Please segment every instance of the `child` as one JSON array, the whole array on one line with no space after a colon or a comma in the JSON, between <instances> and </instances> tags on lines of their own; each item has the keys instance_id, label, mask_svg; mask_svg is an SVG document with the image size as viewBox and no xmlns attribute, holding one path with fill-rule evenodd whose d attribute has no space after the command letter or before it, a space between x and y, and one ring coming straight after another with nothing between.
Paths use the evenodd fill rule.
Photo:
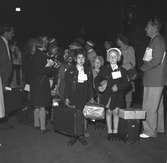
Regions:
<instances>
[{"instance_id":1,"label":"child","mask_svg":"<svg viewBox=\"0 0 167 163\"><path fill-rule=\"evenodd\" d=\"M107 139L109 140L112 138L116 138L118 133L118 125L119 121L118 112L119 108L124 108L125 106L125 98L124 94L126 90L129 86L130 85L127 78L126 70L123 68L118 66L118 64L117 64L120 60L121 56L121 52L119 49L115 48L110 48L107 52L107 53L109 64L105 65L104 66L101 70L97 77L96 76L95 83L96 88L100 93L101 91L100 102L101 104L105 105L107 109L106 114L106 118L108 134ZM112 121L112 116L113 118L113 124Z\"/></svg>"},{"instance_id":2,"label":"child","mask_svg":"<svg viewBox=\"0 0 167 163\"><path fill-rule=\"evenodd\" d=\"M95 79L98 75L98 73L99 73L101 68L104 64L104 60L102 56L96 56L94 60L93 69L92 68L93 78L93 82L94 94L94 98L97 103L99 103L99 94L100 96L99 91L98 92L95 88L95 84L94 83Z\"/></svg>"},{"instance_id":3,"label":"child","mask_svg":"<svg viewBox=\"0 0 167 163\"><path fill-rule=\"evenodd\" d=\"M76 109L78 109L82 111L85 105L88 101L93 98L93 90L92 92L93 84L93 79L91 70L90 68L85 66L85 55L84 50L81 49L76 51L75 58L76 63L68 70L67 71L65 75L65 103L67 106L70 105L74 105ZM72 145L78 140L80 141L82 145L87 145L87 142L84 136L85 135L78 137L74 137L70 140L69 144Z\"/></svg>"}]
</instances>

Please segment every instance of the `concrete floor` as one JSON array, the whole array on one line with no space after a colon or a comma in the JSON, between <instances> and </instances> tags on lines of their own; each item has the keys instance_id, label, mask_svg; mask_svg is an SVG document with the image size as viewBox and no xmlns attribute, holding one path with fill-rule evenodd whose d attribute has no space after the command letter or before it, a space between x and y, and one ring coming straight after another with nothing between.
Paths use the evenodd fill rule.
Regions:
<instances>
[{"instance_id":1,"label":"concrete floor","mask_svg":"<svg viewBox=\"0 0 167 163\"><path fill-rule=\"evenodd\" d=\"M14 125L14 129L4 130L0 130L0 143L4 144L0 148L0 163L167 163L167 135L159 135L159 137L155 139L149 140L143 140L137 143L133 144L127 144L123 142L117 141L109 142L106 138L106 133L105 129L101 129L95 130L94 126L90 124L89 129L90 136L88 139L88 146L83 146L78 142L72 147L67 146L68 137L51 131L45 135L41 136L38 130L35 129L31 126L19 124L15 117L16 116L12 116L8 121Z\"/></svg>"}]
</instances>

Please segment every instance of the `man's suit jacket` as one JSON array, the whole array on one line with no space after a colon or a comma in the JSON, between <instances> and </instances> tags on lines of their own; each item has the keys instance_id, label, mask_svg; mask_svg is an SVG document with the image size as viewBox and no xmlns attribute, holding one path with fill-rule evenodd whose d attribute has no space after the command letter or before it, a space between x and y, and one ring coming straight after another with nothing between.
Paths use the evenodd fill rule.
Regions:
<instances>
[{"instance_id":1,"label":"man's suit jacket","mask_svg":"<svg viewBox=\"0 0 167 163\"><path fill-rule=\"evenodd\" d=\"M165 41L164 41L163 37L159 34L153 38L150 42L148 46L148 47L152 49L152 59L149 61L144 61L144 63L141 67L141 69L144 73L144 75L143 82L144 86L154 87L158 87L163 86L166 84L167 80L167 56L164 55L166 51Z\"/></svg>"},{"instance_id":2,"label":"man's suit jacket","mask_svg":"<svg viewBox=\"0 0 167 163\"><path fill-rule=\"evenodd\" d=\"M2 79L2 83L4 87L5 86L9 84L9 81L12 70L12 63L10 59L9 60L8 51L6 45L3 39L0 37L0 75Z\"/></svg>"}]
</instances>

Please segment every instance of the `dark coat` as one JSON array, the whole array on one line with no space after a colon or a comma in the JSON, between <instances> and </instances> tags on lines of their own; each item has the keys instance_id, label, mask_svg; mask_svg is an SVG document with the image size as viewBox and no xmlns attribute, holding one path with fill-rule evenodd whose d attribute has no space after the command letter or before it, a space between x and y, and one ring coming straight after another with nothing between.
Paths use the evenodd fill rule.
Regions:
<instances>
[{"instance_id":1,"label":"dark coat","mask_svg":"<svg viewBox=\"0 0 167 163\"><path fill-rule=\"evenodd\" d=\"M105 65L104 65L98 75L95 79L95 87L98 91L98 88L103 80L107 80L108 82L107 86L105 90L100 96L100 103L106 106L111 96L111 98L110 109L112 110L116 108L116 107L120 107L121 108L125 107L125 93L128 89L130 86L130 84L127 77L127 72L124 68L120 67L116 70L114 71L120 71L122 76L122 77L117 79L113 79L111 73L114 72L109 64ZM113 92L112 89L111 89L114 84L117 84L118 88L118 90L117 92Z\"/></svg>"},{"instance_id":2,"label":"dark coat","mask_svg":"<svg viewBox=\"0 0 167 163\"><path fill-rule=\"evenodd\" d=\"M65 77L65 98L68 98L70 100L71 104L76 106L77 108L82 110L85 104L92 98L93 98L93 77L91 69L87 68L89 67L84 66L84 71L86 75L87 73L88 80L83 83L78 83L78 71L76 67L77 66L73 66L66 72Z\"/></svg>"},{"instance_id":3,"label":"dark coat","mask_svg":"<svg viewBox=\"0 0 167 163\"><path fill-rule=\"evenodd\" d=\"M50 68L46 68L45 66L47 63L47 56L42 51L38 50L37 50L35 54L32 56L31 65L31 78L30 85L31 97L32 105L42 107L49 106L51 98L51 93L49 79L48 75L50 72Z\"/></svg>"},{"instance_id":4,"label":"dark coat","mask_svg":"<svg viewBox=\"0 0 167 163\"><path fill-rule=\"evenodd\" d=\"M9 81L11 76L12 68L12 62L9 58L7 48L3 39L0 37L0 75L2 79L2 83L4 86L9 85Z\"/></svg>"}]
</instances>

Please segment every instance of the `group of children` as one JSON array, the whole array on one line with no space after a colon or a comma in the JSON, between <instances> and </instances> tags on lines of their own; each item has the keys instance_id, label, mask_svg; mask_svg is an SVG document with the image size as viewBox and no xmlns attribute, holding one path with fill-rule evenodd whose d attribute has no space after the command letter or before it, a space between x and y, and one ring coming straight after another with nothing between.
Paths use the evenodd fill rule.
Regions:
<instances>
[{"instance_id":1,"label":"group of children","mask_svg":"<svg viewBox=\"0 0 167 163\"><path fill-rule=\"evenodd\" d=\"M125 108L125 93L130 87L130 83L128 80L126 70L118 64L121 58L121 51L117 48L111 48L107 50L108 63L101 67L99 71L96 75L93 75L91 68L86 63L86 55L83 50L78 51L75 57L75 64L66 72L65 79L65 102L68 106L69 104L77 106L75 108L82 110L85 104L90 101L93 102L94 100L94 92L95 92L99 103L104 105L106 109L106 116L107 130L108 134L107 138L109 141L112 137L116 137L118 133L118 125L119 121L118 112L119 108ZM86 140L83 135L82 137L79 137L79 141L84 145L88 144ZM72 138L69 143L72 145L76 142L77 138Z\"/></svg>"}]
</instances>

